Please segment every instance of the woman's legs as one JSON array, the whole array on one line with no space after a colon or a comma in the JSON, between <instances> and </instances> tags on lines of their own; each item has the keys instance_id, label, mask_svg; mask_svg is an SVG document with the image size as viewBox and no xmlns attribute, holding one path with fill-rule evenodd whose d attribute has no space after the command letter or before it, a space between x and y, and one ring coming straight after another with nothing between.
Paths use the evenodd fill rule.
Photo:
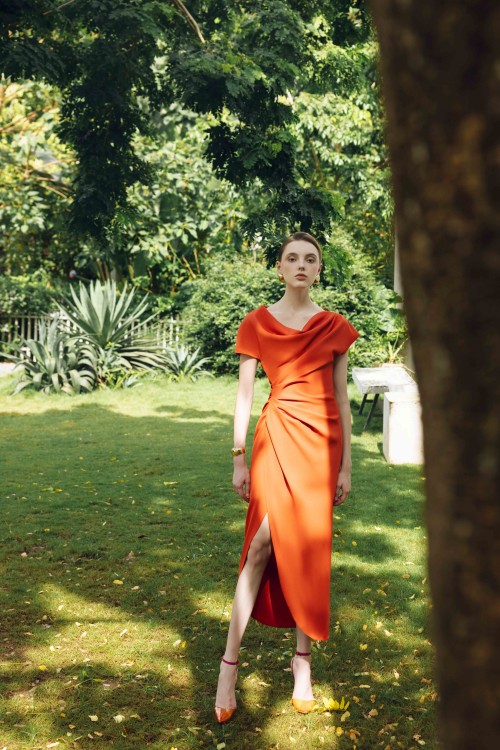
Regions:
<instances>
[{"instance_id":1,"label":"woman's legs","mask_svg":"<svg viewBox=\"0 0 500 750\"><path fill-rule=\"evenodd\" d=\"M237 661L241 641L253 609L263 574L272 552L272 544L267 513L249 547L246 562L240 574L236 588L224 657L228 661L233 662ZM235 691L235 667L221 663L216 699L216 706L227 708L232 708L236 706Z\"/></svg>"},{"instance_id":2,"label":"woman's legs","mask_svg":"<svg viewBox=\"0 0 500 750\"><path fill-rule=\"evenodd\" d=\"M293 693L293 697L305 700L314 700L311 683L311 671L310 667L311 657L295 656L293 662L293 672L295 680L295 684ZM297 625L296 629L297 643L297 651L301 653L310 653L311 649L311 640Z\"/></svg>"}]
</instances>

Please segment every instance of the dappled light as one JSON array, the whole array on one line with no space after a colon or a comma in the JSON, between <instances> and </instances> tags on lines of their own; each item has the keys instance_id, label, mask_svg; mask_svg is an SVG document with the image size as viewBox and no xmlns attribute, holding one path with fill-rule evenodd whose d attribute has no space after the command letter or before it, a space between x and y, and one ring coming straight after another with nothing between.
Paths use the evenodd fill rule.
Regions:
<instances>
[{"instance_id":1,"label":"dappled light","mask_svg":"<svg viewBox=\"0 0 500 750\"><path fill-rule=\"evenodd\" d=\"M312 647L317 710L305 717L295 716L289 702L293 685L289 665L295 633L250 623L241 653L238 720L217 727L212 718L215 683L227 630L247 507L231 489L228 450L235 382L232 378L177 384L158 377L129 392L100 392L71 398L10 395L2 382L2 454L5 471L2 505L2 710L0 733L5 746L29 750L51 746L98 747L202 747L253 748L373 747L383 740L388 747L432 747L435 689L432 683L423 527L421 522L422 480L419 468L387 466L378 447L380 432L356 434L363 417L355 417L353 493L346 504L335 509L332 560L331 638ZM267 395L266 383L257 381L253 423Z\"/></svg>"}]
</instances>

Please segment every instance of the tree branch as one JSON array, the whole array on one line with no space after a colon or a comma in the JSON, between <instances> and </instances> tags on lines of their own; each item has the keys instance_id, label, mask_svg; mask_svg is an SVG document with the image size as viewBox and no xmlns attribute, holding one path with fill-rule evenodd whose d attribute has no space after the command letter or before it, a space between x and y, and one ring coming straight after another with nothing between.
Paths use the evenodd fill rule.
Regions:
<instances>
[{"instance_id":1,"label":"tree branch","mask_svg":"<svg viewBox=\"0 0 500 750\"><path fill-rule=\"evenodd\" d=\"M186 19L195 32L201 43L204 44L206 43L199 26L196 21L187 9L182 1L183 0L171 0L180 12Z\"/></svg>"},{"instance_id":2,"label":"tree branch","mask_svg":"<svg viewBox=\"0 0 500 750\"><path fill-rule=\"evenodd\" d=\"M58 11L62 8L75 2L75 0L67 0L67 1L58 6L54 8L44 12L43 15L47 15L54 12Z\"/></svg>"}]
</instances>

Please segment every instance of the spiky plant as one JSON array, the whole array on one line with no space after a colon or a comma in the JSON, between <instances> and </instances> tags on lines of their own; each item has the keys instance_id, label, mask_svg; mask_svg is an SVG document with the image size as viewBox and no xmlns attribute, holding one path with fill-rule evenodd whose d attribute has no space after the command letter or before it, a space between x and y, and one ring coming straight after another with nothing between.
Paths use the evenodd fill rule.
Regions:
<instances>
[{"instance_id":1,"label":"spiky plant","mask_svg":"<svg viewBox=\"0 0 500 750\"><path fill-rule=\"evenodd\" d=\"M212 373L205 369L204 365L210 361L210 358L199 356L200 349L198 348L191 352L185 344L179 344L175 347L172 347L167 351L166 356L167 361L166 365L166 369L172 380L179 381L188 378L194 381L201 375L213 377Z\"/></svg>"},{"instance_id":2,"label":"spiky plant","mask_svg":"<svg viewBox=\"0 0 500 750\"><path fill-rule=\"evenodd\" d=\"M114 280L103 283L97 281L85 286L80 282L78 292L71 287L71 298L58 306L76 328L78 338L86 341L95 347L99 361L105 360L103 353L112 350L112 355L125 369L148 370L164 367L166 361L157 344L150 336L135 333L139 326L143 327L155 318L157 314L148 315L149 302L147 294L140 300L135 287L128 290L126 285L119 294Z\"/></svg>"},{"instance_id":3,"label":"spiky plant","mask_svg":"<svg viewBox=\"0 0 500 750\"><path fill-rule=\"evenodd\" d=\"M47 326L42 320L39 324L40 328L39 340L22 339L19 355L3 355L17 364L14 370L20 373L13 393L17 393L26 388L33 388L44 393L61 392L72 394L92 391L96 383L95 360L92 349L69 339L68 334L59 330L59 322L55 320Z\"/></svg>"}]
</instances>

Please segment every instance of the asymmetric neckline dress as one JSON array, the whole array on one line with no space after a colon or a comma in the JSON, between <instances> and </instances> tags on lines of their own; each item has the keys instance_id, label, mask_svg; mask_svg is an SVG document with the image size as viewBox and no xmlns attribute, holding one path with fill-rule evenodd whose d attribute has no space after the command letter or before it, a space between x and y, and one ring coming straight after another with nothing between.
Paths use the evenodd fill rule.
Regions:
<instances>
[{"instance_id":1,"label":"asymmetric neckline dress","mask_svg":"<svg viewBox=\"0 0 500 750\"><path fill-rule=\"evenodd\" d=\"M263 576L252 614L255 619L267 625L289 628L297 625L314 640L327 640L329 635L332 525L333 503L342 454L342 435L338 408L334 394L333 365L335 358L344 353L360 334L341 314L323 310L313 315L301 329L290 328L280 322L264 305L246 314L238 330L235 351L259 359L271 385L271 390L255 428L250 469L250 496L239 573L244 566L250 544L267 512L271 533L273 552Z\"/></svg>"}]
</instances>

